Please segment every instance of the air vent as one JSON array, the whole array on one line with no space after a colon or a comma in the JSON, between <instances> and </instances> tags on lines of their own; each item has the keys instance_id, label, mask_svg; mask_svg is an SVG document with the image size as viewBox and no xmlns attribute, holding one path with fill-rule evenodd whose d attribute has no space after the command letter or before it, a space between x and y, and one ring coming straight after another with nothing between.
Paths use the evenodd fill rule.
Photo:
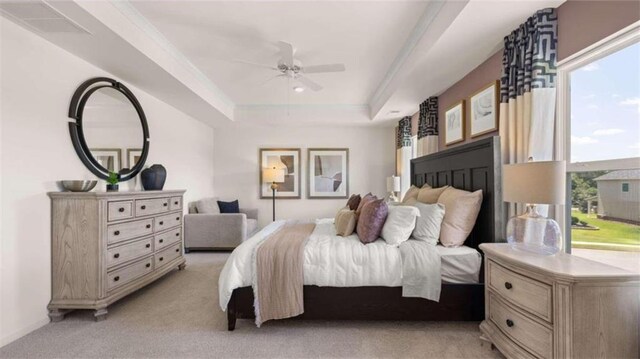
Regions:
<instances>
[{"instance_id":1,"label":"air vent","mask_svg":"<svg viewBox=\"0 0 640 359\"><path fill-rule=\"evenodd\" d=\"M39 32L46 33L79 33L88 34L89 32L53 8L47 2L35 0L23 1L10 0L8 1L0 0L0 12L7 17Z\"/></svg>"}]
</instances>

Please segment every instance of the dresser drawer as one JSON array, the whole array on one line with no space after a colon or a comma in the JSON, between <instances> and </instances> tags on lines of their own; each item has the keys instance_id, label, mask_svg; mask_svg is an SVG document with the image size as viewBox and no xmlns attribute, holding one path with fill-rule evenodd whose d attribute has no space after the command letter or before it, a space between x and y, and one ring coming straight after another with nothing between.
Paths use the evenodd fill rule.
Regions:
<instances>
[{"instance_id":1,"label":"dresser drawer","mask_svg":"<svg viewBox=\"0 0 640 359\"><path fill-rule=\"evenodd\" d=\"M549 285L513 272L506 268L492 261L488 261L489 287L503 297L546 320L552 323L552 287Z\"/></svg>"},{"instance_id":2,"label":"dresser drawer","mask_svg":"<svg viewBox=\"0 0 640 359\"><path fill-rule=\"evenodd\" d=\"M128 283L147 274L152 272L154 268L153 263L153 256L148 257L122 268L109 273L108 275L107 290L109 291Z\"/></svg>"},{"instance_id":3,"label":"dresser drawer","mask_svg":"<svg viewBox=\"0 0 640 359\"><path fill-rule=\"evenodd\" d=\"M153 238L149 237L141 240L111 248L107 250L107 266L110 268L118 265L153 253Z\"/></svg>"},{"instance_id":4,"label":"dresser drawer","mask_svg":"<svg viewBox=\"0 0 640 359\"><path fill-rule=\"evenodd\" d=\"M135 201L135 213L136 217L146 216L151 215L163 213L169 211L169 204L170 198L155 198L153 199L144 199Z\"/></svg>"},{"instance_id":5,"label":"dresser drawer","mask_svg":"<svg viewBox=\"0 0 640 359\"><path fill-rule=\"evenodd\" d=\"M140 220L124 223L111 225L107 226L107 240L108 244L117 243L125 240L143 236L153 234L153 219L146 219L144 220Z\"/></svg>"},{"instance_id":6,"label":"dresser drawer","mask_svg":"<svg viewBox=\"0 0 640 359\"><path fill-rule=\"evenodd\" d=\"M182 213L174 213L171 214L160 216L155 219L155 232L159 232L179 225L182 223Z\"/></svg>"},{"instance_id":7,"label":"dresser drawer","mask_svg":"<svg viewBox=\"0 0 640 359\"><path fill-rule=\"evenodd\" d=\"M170 204L171 210L181 209L182 207L182 197L171 197L170 200Z\"/></svg>"},{"instance_id":8,"label":"dresser drawer","mask_svg":"<svg viewBox=\"0 0 640 359\"><path fill-rule=\"evenodd\" d=\"M177 243L165 249L160 252L155 254L155 268L159 268L168 263L181 256L182 251L182 247L181 243Z\"/></svg>"},{"instance_id":9,"label":"dresser drawer","mask_svg":"<svg viewBox=\"0 0 640 359\"><path fill-rule=\"evenodd\" d=\"M497 299L492 292L489 296L489 319L504 333L523 347L539 357L548 358L552 358L553 346L553 334L552 330L538 323L533 319L517 311L510 306Z\"/></svg>"},{"instance_id":10,"label":"dresser drawer","mask_svg":"<svg viewBox=\"0 0 640 359\"><path fill-rule=\"evenodd\" d=\"M181 235L182 231L181 228L179 228L172 230L155 235L155 249L156 251L163 248L175 243L181 241Z\"/></svg>"},{"instance_id":11,"label":"dresser drawer","mask_svg":"<svg viewBox=\"0 0 640 359\"><path fill-rule=\"evenodd\" d=\"M119 201L115 202L108 202L108 221L112 221L133 218L133 205L132 201Z\"/></svg>"}]
</instances>

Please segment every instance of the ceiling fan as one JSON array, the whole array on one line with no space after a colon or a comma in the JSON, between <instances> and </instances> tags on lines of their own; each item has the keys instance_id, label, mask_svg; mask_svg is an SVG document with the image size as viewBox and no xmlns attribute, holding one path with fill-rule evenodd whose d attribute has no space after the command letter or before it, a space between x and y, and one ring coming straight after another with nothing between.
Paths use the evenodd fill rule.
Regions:
<instances>
[{"instance_id":1,"label":"ceiling fan","mask_svg":"<svg viewBox=\"0 0 640 359\"><path fill-rule=\"evenodd\" d=\"M304 86L314 91L320 91L323 87L310 79L303 75L310 74L340 72L345 71L345 66L341 63L319 65L307 66L303 66L301 62L294 58L295 51L292 45L279 40L278 45L280 50L279 52L281 57L276 66L260 64L239 60L235 60L235 62L266 68L277 71L278 73L263 83L263 85L272 80L278 78L286 78L295 80L299 82Z\"/></svg>"}]
</instances>

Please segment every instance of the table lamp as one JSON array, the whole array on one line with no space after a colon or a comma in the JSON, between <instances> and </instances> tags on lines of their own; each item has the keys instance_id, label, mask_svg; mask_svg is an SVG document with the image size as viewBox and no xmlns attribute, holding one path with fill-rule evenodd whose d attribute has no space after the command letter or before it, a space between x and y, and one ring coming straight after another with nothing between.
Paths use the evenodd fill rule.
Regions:
<instances>
[{"instance_id":1,"label":"table lamp","mask_svg":"<svg viewBox=\"0 0 640 359\"><path fill-rule=\"evenodd\" d=\"M503 166L503 201L508 202L526 204L526 210L524 214L510 218L507 225L507 241L515 248L539 254L550 255L557 253L562 248L562 236L560 228L557 222L538 213L536 205L541 204L565 204L565 190L566 174L564 161L542 161L540 162L530 162Z\"/></svg>"},{"instance_id":2,"label":"table lamp","mask_svg":"<svg viewBox=\"0 0 640 359\"><path fill-rule=\"evenodd\" d=\"M399 176L389 176L391 177L387 177L386 181L388 194L387 198L387 202L398 202L399 200L396 195L396 191L397 192L401 191L400 178Z\"/></svg>"},{"instance_id":3,"label":"table lamp","mask_svg":"<svg viewBox=\"0 0 640 359\"><path fill-rule=\"evenodd\" d=\"M272 195L273 221L275 221L275 193L278 187L277 183L283 183L285 178L284 169L279 169L275 167L263 169L263 181L266 183L271 183Z\"/></svg>"}]
</instances>

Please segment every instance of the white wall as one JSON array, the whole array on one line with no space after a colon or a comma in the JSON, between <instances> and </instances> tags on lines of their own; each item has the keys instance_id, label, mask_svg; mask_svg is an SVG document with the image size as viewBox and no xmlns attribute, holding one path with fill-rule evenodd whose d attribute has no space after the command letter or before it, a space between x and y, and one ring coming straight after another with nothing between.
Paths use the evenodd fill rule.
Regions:
<instances>
[{"instance_id":1,"label":"white wall","mask_svg":"<svg viewBox=\"0 0 640 359\"><path fill-rule=\"evenodd\" d=\"M57 190L55 180L92 178L75 153L69 137L67 112L70 99L76 87L82 82L92 77L110 75L5 19L0 17L0 141L0 184L1 226L0 269L0 347L48 322L46 307L50 299L50 203L45 192ZM151 144L148 164L161 163L167 168L168 177L165 189L187 189L186 201L213 195L213 129L195 120L130 85L146 113L150 128Z\"/></svg>"},{"instance_id":2,"label":"white wall","mask_svg":"<svg viewBox=\"0 0 640 359\"><path fill-rule=\"evenodd\" d=\"M272 219L271 199L259 199L259 148L301 148L302 184L301 199L277 199L276 208L277 219L306 219L335 216L338 209L346 204L345 199L307 199L307 148L349 148L350 194L363 194L369 191L379 196L386 195L386 177L395 173L394 140L393 128L365 127L338 127L334 126L314 127L270 126L248 126L236 125L226 128L217 128L214 137L214 165L215 169L214 182L215 194L224 200L238 199L241 207L259 208L260 226L268 224Z\"/></svg>"}]
</instances>

